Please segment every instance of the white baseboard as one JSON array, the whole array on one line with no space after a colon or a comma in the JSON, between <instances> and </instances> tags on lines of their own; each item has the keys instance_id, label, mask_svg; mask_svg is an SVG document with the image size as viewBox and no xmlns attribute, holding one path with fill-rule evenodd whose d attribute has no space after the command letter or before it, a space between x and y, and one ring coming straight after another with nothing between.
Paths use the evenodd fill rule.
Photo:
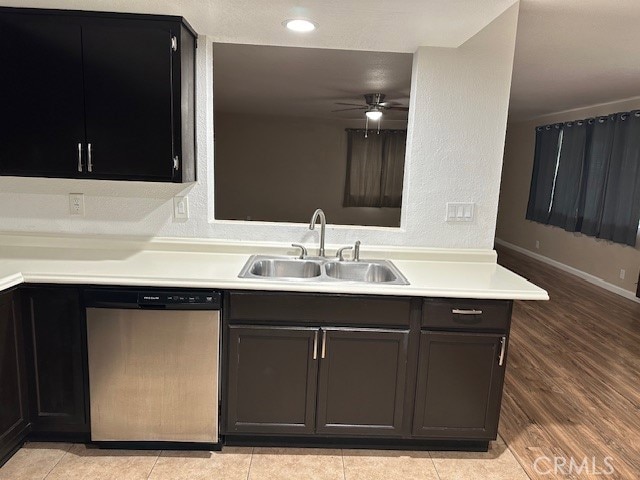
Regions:
<instances>
[{"instance_id":1,"label":"white baseboard","mask_svg":"<svg viewBox=\"0 0 640 480\"><path fill-rule=\"evenodd\" d=\"M605 281L598 277L542 255L531 251L524 248L495 237L495 243L506 248L513 250L550 265L581 278L592 284L619 295L640 304L640 298L636 297L634 293Z\"/></svg>"}]
</instances>

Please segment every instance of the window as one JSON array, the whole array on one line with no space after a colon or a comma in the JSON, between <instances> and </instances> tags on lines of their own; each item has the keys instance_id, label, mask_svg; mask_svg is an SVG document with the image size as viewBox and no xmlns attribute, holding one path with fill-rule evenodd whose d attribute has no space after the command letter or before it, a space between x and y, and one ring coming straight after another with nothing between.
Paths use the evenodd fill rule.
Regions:
<instances>
[{"instance_id":1,"label":"window","mask_svg":"<svg viewBox=\"0 0 640 480\"><path fill-rule=\"evenodd\" d=\"M572 231L625 244L635 246L640 222L640 110L588 119L537 127L533 172L526 218L540 223L553 225Z\"/></svg>"},{"instance_id":2,"label":"window","mask_svg":"<svg viewBox=\"0 0 640 480\"><path fill-rule=\"evenodd\" d=\"M406 143L406 130L381 130L377 133L371 133L365 137L364 130L347 129L347 170L344 201L344 207L401 207Z\"/></svg>"}]
</instances>

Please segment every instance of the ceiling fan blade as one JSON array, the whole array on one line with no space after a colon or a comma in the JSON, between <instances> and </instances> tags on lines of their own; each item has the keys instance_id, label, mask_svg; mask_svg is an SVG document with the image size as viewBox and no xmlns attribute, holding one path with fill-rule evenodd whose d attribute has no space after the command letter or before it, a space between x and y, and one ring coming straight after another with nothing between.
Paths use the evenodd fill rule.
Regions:
<instances>
[{"instance_id":1,"label":"ceiling fan blade","mask_svg":"<svg viewBox=\"0 0 640 480\"><path fill-rule=\"evenodd\" d=\"M340 112L344 111L361 110L365 110L368 108L366 107L353 107L351 108L347 108L335 110L330 111L333 112Z\"/></svg>"},{"instance_id":2,"label":"ceiling fan blade","mask_svg":"<svg viewBox=\"0 0 640 480\"><path fill-rule=\"evenodd\" d=\"M384 107L388 110L409 111L409 107L393 106L389 106L391 107Z\"/></svg>"},{"instance_id":3,"label":"ceiling fan blade","mask_svg":"<svg viewBox=\"0 0 640 480\"><path fill-rule=\"evenodd\" d=\"M334 102L335 105L339 105L356 106L365 108L368 107L361 104L352 103L338 102Z\"/></svg>"}]
</instances>

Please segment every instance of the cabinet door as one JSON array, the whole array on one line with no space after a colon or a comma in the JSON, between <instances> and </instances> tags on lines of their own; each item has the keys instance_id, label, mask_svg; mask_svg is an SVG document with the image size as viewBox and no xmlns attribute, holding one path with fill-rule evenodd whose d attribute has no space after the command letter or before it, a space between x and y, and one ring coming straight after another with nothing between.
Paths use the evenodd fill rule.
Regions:
<instances>
[{"instance_id":1,"label":"cabinet door","mask_svg":"<svg viewBox=\"0 0 640 480\"><path fill-rule=\"evenodd\" d=\"M322 329L318 399L317 434L367 435L400 435L402 427L404 396L406 381L407 350L409 333L404 331L373 329Z\"/></svg>"},{"instance_id":2,"label":"cabinet door","mask_svg":"<svg viewBox=\"0 0 640 480\"><path fill-rule=\"evenodd\" d=\"M414 416L413 435L438 439L483 439L490 440L496 438L504 373L504 353L501 357L503 343L507 337L496 334L431 332L424 330L421 335L415 412Z\"/></svg>"},{"instance_id":3,"label":"cabinet door","mask_svg":"<svg viewBox=\"0 0 640 480\"><path fill-rule=\"evenodd\" d=\"M0 116L0 175L13 175L63 177L72 177L79 175L79 145L84 145L85 138L84 123L83 81L80 26L60 18L49 20L44 15L0 14L0 91L2 95L2 112Z\"/></svg>"},{"instance_id":4,"label":"cabinet door","mask_svg":"<svg viewBox=\"0 0 640 480\"><path fill-rule=\"evenodd\" d=\"M19 313L16 305L14 292L0 295L0 465L20 444L28 431L29 425L27 411L27 397L26 376L23 357L21 327Z\"/></svg>"},{"instance_id":5,"label":"cabinet door","mask_svg":"<svg viewBox=\"0 0 640 480\"><path fill-rule=\"evenodd\" d=\"M37 288L24 290L26 331L28 337L26 346L32 395L30 401L31 418L34 431L51 432L88 432L88 424L85 413L85 360L83 342L84 319L77 288L60 288Z\"/></svg>"},{"instance_id":6,"label":"cabinet door","mask_svg":"<svg viewBox=\"0 0 640 480\"><path fill-rule=\"evenodd\" d=\"M284 434L311 434L314 430L317 372L317 347L318 329L308 328L231 326L229 337L227 428L225 433Z\"/></svg>"},{"instance_id":7,"label":"cabinet door","mask_svg":"<svg viewBox=\"0 0 640 480\"><path fill-rule=\"evenodd\" d=\"M82 32L85 90L87 146L91 171L90 176L94 178L120 178L146 180L171 180L173 175L172 72L172 60L171 29L161 22L153 21L101 20L84 20Z\"/></svg>"}]
</instances>

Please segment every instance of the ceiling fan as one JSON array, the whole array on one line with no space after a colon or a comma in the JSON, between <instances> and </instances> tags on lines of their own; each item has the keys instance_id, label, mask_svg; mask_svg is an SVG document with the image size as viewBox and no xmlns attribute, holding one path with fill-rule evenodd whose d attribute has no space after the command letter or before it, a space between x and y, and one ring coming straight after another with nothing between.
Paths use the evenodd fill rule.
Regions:
<instances>
[{"instance_id":1,"label":"ceiling fan","mask_svg":"<svg viewBox=\"0 0 640 480\"><path fill-rule=\"evenodd\" d=\"M349 108L344 108L331 111L334 112L339 112L357 110L364 110L366 115L365 132L365 139L367 136L369 120L374 121L378 121L378 134L380 131L381 118L385 110L392 110L407 111L410 109L395 102L384 102L386 95L381 93L371 93L363 95L366 105L351 103L339 102L335 102L336 105L340 105L349 106Z\"/></svg>"},{"instance_id":2,"label":"ceiling fan","mask_svg":"<svg viewBox=\"0 0 640 480\"><path fill-rule=\"evenodd\" d=\"M365 110L365 113L369 119L376 120L380 118L384 110L392 110L407 111L410 109L395 102L385 102L386 95L382 93L371 93L369 94L364 94L365 105L353 103L335 102L336 105L342 105L351 107L333 110L331 112L337 112L355 110Z\"/></svg>"}]
</instances>

